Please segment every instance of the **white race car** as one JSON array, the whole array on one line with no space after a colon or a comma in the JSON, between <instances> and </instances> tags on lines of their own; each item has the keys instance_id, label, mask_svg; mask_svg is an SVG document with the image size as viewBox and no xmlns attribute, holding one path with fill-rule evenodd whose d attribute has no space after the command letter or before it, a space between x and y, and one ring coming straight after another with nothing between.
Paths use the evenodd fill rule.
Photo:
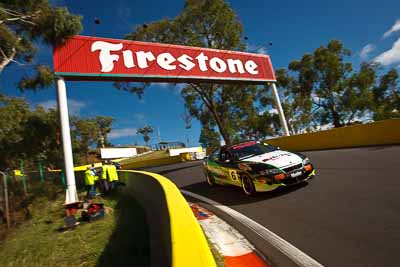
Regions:
<instances>
[{"instance_id":1,"label":"white race car","mask_svg":"<svg viewBox=\"0 0 400 267\"><path fill-rule=\"evenodd\" d=\"M285 151L264 142L256 141L251 141L230 146L224 146L213 151L209 156L204 159L204 166L207 183L211 186L216 184L240 186L247 195L251 195L257 192L271 191L279 187L294 185L306 181L315 175L315 170L308 157L299 153Z\"/></svg>"}]
</instances>

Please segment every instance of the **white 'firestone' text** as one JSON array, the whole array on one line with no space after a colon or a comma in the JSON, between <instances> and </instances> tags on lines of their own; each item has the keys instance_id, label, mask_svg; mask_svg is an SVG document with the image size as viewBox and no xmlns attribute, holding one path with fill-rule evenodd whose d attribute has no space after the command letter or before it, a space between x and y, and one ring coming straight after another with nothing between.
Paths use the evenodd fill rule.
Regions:
<instances>
[{"instance_id":1,"label":"white 'firestone' text","mask_svg":"<svg viewBox=\"0 0 400 267\"><path fill-rule=\"evenodd\" d=\"M134 53L136 56L136 63L138 68L144 69L149 67L149 62L156 60L156 63L162 68L170 71L174 70L178 67L188 71L192 70L196 65L196 60L200 71L204 72L208 71L208 65L214 72L221 73L228 71L231 73L238 73L242 74L246 72L250 74L255 75L259 73L257 69L258 65L252 60L248 60L244 63L239 59L232 59L230 58L225 61L217 57L213 57L210 59L202 52L195 57L195 60L191 57L185 54L181 55L180 57L176 58L171 54L167 52L155 56L152 52L124 50L122 54L124 65L127 69L136 67L134 59ZM119 60L120 56L110 53L113 52L120 51L123 47L123 43L116 44L100 41L95 41L91 47L91 53L100 50L99 57L101 65L101 72L111 72L114 67L114 62Z\"/></svg>"}]
</instances>

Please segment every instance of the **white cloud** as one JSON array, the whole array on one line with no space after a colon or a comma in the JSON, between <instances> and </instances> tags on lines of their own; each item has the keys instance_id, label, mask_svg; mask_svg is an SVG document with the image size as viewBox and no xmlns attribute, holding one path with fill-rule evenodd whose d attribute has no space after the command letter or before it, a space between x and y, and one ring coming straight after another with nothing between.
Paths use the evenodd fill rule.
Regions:
<instances>
[{"instance_id":1,"label":"white cloud","mask_svg":"<svg viewBox=\"0 0 400 267\"><path fill-rule=\"evenodd\" d=\"M384 34L382 37L382 38L386 38L393 34L394 33L398 31L400 31L400 19L399 19L397 20L396 20L395 24L386 32Z\"/></svg>"},{"instance_id":2,"label":"white cloud","mask_svg":"<svg viewBox=\"0 0 400 267\"><path fill-rule=\"evenodd\" d=\"M253 51L257 49L257 46L251 44L247 44L246 50L249 52Z\"/></svg>"},{"instance_id":3,"label":"white cloud","mask_svg":"<svg viewBox=\"0 0 400 267\"><path fill-rule=\"evenodd\" d=\"M133 120L134 118L135 123L141 125L146 123L147 122L145 114L141 113L138 113L133 115Z\"/></svg>"},{"instance_id":4,"label":"white cloud","mask_svg":"<svg viewBox=\"0 0 400 267\"><path fill-rule=\"evenodd\" d=\"M269 109L268 112L268 113L273 114L278 114L278 110L275 108L271 108L273 109Z\"/></svg>"},{"instance_id":5,"label":"white cloud","mask_svg":"<svg viewBox=\"0 0 400 267\"><path fill-rule=\"evenodd\" d=\"M111 139L115 139L123 137L129 137L136 136L136 133L137 129L135 128L122 128L120 129L112 129L112 131L108 134L108 138Z\"/></svg>"},{"instance_id":6,"label":"white cloud","mask_svg":"<svg viewBox=\"0 0 400 267\"><path fill-rule=\"evenodd\" d=\"M365 45L362 49L359 54L361 59L365 60L366 59L367 59L370 53L375 50L375 46L372 44L369 44Z\"/></svg>"},{"instance_id":7,"label":"white cloud","mask_svg":"<svg viewBox=\"0 0 400 267\"><path fill-rule=\"evenodd\" d=\"M268 52L266 48L267 47L260 46L262 47L260 47L255 51L259 54L267 54Z\"/></svg>"},{"instance_id":8,"label":"white cloud","mask_svg":"<svg viewBox=\"0 0 400 267\"><path fill-rule=\"evenodd\" d=\"M264 46L263 46L248 44L247 47L247 51L250 52L261 54L267 54L268 52L267 48Z\"/></svg>"},{"instance_id":9,"label":"white cloud","mask_svg":"<svg viewBox=\"0 0 400 267\"><path fill-rule=\"evenodd\" d=\"M316 130L320 131L327 130L328 130L334 127L332 123L326 123L328 124L320 125L316 126Z\"/></svg>"},{"instance_id":10,"label":"white cloud","mask_svg":"<svg viewBox=\"0 0 400 267\"><path fill-rule=\"evenodd\" d=\"M57 109L57 102L54 100L48 100L46 101L45 101L37 103L38 106L42 106L43 108L47 110L50 109Z\"/></svg>"},{"instance_id":11,"label":"white cloud","mask_svg":"<svg viewBox=\"0 0 400 267\"><path fill-rule=\"evenodd\" d=\"M69 100L68 101L68 109L70 114L76 115L80 113L81 109L84 109L82 108L86 107L86 103L84 102L71 99Z\"/></svg>"},{"instance_id":12,"label":"white cloud","mask_svg":"<svg viewBox=\"0 0 400 267\"><path fill-rule=\"evenodd\" d=\"M68 108L69 114L74 115L78 115L83 108L86 107L86 103L84 102L72 99L68 99ZM37 103L37 105L41 106L47 110L50 109L57 109L57 101L55 100L49 100L45 101Z\"/></svg>"},{"instance_id":13,"label":"white cloud","mask_svg":"<svg viewBox=\"0 0 400 267\"><path fill-rule=\"evenodd\" d=\"M383 65L389 65L393 64L398 63L400 62L400 38L393 44L392 48L384 52L375 58L374 61L379 63Z\"/></svg>"}]
</instances>

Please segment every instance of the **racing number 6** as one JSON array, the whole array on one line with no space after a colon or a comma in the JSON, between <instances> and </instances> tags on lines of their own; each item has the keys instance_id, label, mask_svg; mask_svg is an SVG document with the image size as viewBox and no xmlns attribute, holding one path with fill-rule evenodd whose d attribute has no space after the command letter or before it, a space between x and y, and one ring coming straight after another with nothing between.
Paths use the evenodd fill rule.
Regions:
<instances>
[{"instance_id":1,"label":"racing number 6","mask_svg":"<svg viewBox=\"0 0 400 267\"><path fill-rule=\"evenodd\" d=\"M237 172L235 171L230 171L230 175L232 179L233 180L237 180L238 179Z\"/></svg>"}]
</instances>

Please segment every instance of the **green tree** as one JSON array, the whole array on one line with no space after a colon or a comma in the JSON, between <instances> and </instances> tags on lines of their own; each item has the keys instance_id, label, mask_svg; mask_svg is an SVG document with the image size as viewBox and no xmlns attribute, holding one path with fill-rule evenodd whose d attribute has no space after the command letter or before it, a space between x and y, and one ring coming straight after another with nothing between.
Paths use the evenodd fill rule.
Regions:
<instances>
[{"instance_id":1,"label":"green tree","mask_svg":"<svg viewBox=\"0 0 400 267\"><path fill-rule=\"evenodd\" d=\"M178 16L173 19L165 19L141 26L137 27L134 31L126 36L127 39L169 43L211 48L231 50L245 50L245 45L241 42L242 30L242 26L235 13L227 3L222 0L186 0L183 10ZM249 95L253 99L255 89L237 85L222 85L212 84L194 83L186 86L181 92L185 101L185 105L190 115L198 119L204 127L211 124L215 125L221 135L227 144L230 144L240 130L241 125L239 116L254 108L252 103L246 106L242 105L243 110L239 111L238 107L243 102L238 96ZM237 91L240 93L232 93Z\"/></svg>"},{"instance_id":2,"label":"green tree","mask_svg":"<svg viewBox=\"0 0 400 267\"><path fill-rule=\"evenodd\" d=\"M18 168L20 159L25 160L25 166L36 168L38 161L42 161L46 166L61 168L62 164L62 154L61 137L58 113L54 108L47 111L39 106L34 109L30 108L26 100L13 97L0 96L0 145L2 153L0 153L0 169L11 168Z\"/></svg>"},{"instance_id":3,"label":"green tree","mask_svg":"<svg viewBox=\"0 0 400 267\"><path fill-rule=\"evenodd\" d=\"M19 168L19 160L24 160L26 168L37 168L37 163L40 161L46 166L53 168L61 168L63 165L63 154L61 142L61 130L58 111L54 109L45 110L42 106L31 108L26 100L20 98L0 96L0 146L2 153L0 153L0 170L4 170L7 168ZM73 149L74 162L78 164L82 162L82 156L87 160L87 156L91 146L95 145L98 140L101 133L99 121L106 121L105 125L109 127L108 122L111 121L110 117L82 118L75 117L71 120L73 125L71 134L71 138ZM107 134L111 130L104 126L103 134Z\"/></svg>"},{"instance_id":4,"label":"green tree","mask_svg":"<svg viewBox=\"0 0 400 267\"><path fill-rule=\"evenodd\" d=\"M1 149L0 158L0 169L3 170L8 167L12 168L18 165L18 159L23 157L20 144L24 139L23 131L30 112L28 103L24 100L19 98L11 98L0 95L0 145Z\"/></svg>"},{"instance_id":5,"label":"green tree","mask_svg":"<svg viewBox=\"0 0 400 267\"><path fill-rule=\"evenodd\" d=\"M37 50L34 44L38 41L53 47L64 42L69 37L80 32L82 27L81 22L81 17L70 14L66 8L62 7L54 7L49 4L48 0L5 0L0 3L0 73L8 66L12 63L23 65L32 63ZM40 89L48 86L53 83L54 77L50 67L45 65L40 64L35 66L36 74L31 77L23 77L18 86L21 90L28 89Z\"/></svg>"},{"instance_id":6,"label":"green tree","mask_svg":"<svg viewBox=\"0 0 400 267\"><path fill-rule=\"evenodd\" d=\"M351 123L355 120L359 120L367 115L372 105L373 98L372 89L375 85L376 81L376 65L371 63L363 63L360 67L358 71L354 71L351 63L344 60L351 55L349 50L345 48L341 42L337 40L331 40L326 47L322 46L318 48L311 54L305 54L300 61L293 61L289 64L288 71L284 70L277 71L279 89L286 93L291 107L285 107L290 116L295 122L290 124L293 133L306 125L319 125L328 123L332 123L335 127L340 127Z\"/></svg>"},{"instance_id":7,"label":"green tree","mask_svg":"<svg viewBox=\"0 0 400 267\"><path fill-rule=\"evenodd\" d=\"M94 118L99 128L99 132L100 134L99 139L97 143L97 147L101 147L110 146L112 145L108 142L108 135L111 131L112 129L111 125L114 120L112 117L104 116L98 116Z\"/></svg>"},{"instance_id":8,"label":"green tree","mask_svg":"<svg viewBox=\"0 0 400 267\"><path fill-rule=\"evenodd\" d=\"M143 135L143 138L147 146L148 146L148 142L150 141L150 137L149 134L154 132L153 128L150 126L148 125L143 127L137 130L137 134L139 134Z\"/></svg>"},{"instance_id":9,"label":"green tree","mask_svg":"<svg viewBox=\"0 0 400 267\"><path fill-rule=\"evenodd\" d=\"M400 80L398 72L394 69L391 69L385 74L380 78L380 82L373 90L374 101L373 116L374 120L378 120L394 118L400 118Z\"/></svg>"},{"instance_id":10,"label":"green tree","mask_svg":"<svg viewBox=\"0 0 400 267\"><path fill-rule=\"evenodd\" d=\"M84 155L86 165L88 162L88 158L90 147L96 144L99 138L100 134L100 132L99 125L97 124L95 119L88 119L74 118L73 121L73 127L74 125L73 131L75 132L74 137L75 135L79 144L80 152L81 150Z\"/></svg>"},{"instance_id":11,"label":"green tree","mask_svg":"<svg viewBox=\"0 0 400 267\"><path fill-rule=\"evenodd\" d=\"M212 127L211 129L206 126L202 128L201 133L199 139L199 143L203 146L201 147L210 148L215 148L220 146L220 136Z\"/></svg>"},{"instance_id":12,"label":"green tree","mask_svg":"<svg viewBox=\"0 0 400 267\"><path fill-rule=\"evenodd\" d=\"M24 127L23 133L24 139L20 144L23 148L26 158L36 163L39 161L46 163L49 167L61 167L63 156L60 137L61 135L60 131L61 127L60 126L58 112L53 109L47 111L39 105L35 110L30 112Z\"/></svg>"},{"instance_id":13,"label":"green tree","mask_svg":"<svg viewBox=\"0 0 400 267\"><path fill-rule=\"evenodd\" d=\"M301 95L295 95L295 93L292 93L291 88L299 88L294 78L289 76L287 70L283 69L276 70L277 83L279 87L279 91L280 97L282 101L282 106L287 122L290 134L298 134L304 131L311 131L315 127L320 124L314 120L312 109L312 103L311 99L305 96ZM273 99L270 91L265 88L263 96L261 98L261 102L263 106L272 106ZM278 118L274 115L274 120L275 124ZM275 129L279 129L282 127L278 127ZM282 130L278 130L275 132L279 132Z\"/></svg>"}]
</instances>

